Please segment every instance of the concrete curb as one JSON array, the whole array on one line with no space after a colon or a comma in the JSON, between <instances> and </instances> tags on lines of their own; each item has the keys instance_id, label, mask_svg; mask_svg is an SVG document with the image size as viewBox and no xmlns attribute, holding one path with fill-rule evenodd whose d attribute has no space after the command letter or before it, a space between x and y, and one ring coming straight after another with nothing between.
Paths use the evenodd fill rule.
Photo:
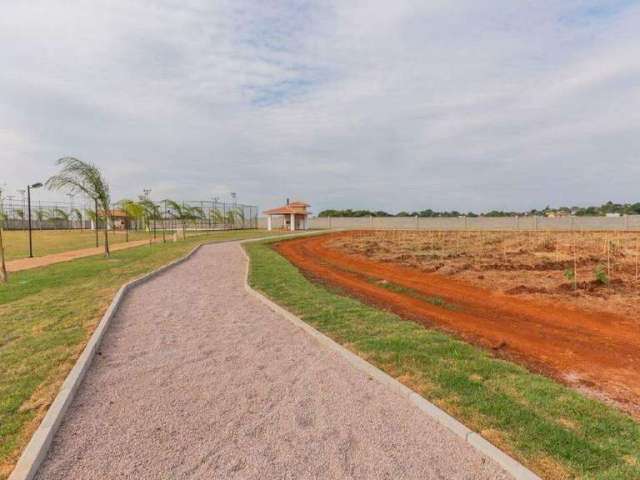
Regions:
<instances>
[{"instance_id":1,"label":"concrete curb","mask_svg":"<svg viewBox=\"0 0 640 480\"><path fill-rule=\"evenodd\" d=\"M202 247L203 243L195 247L186 255L139 278L132 280L121 286L90 338L82 353L66 378L58 394L48 410L44 418L25 449L22 453L8 480L31 480L46 457L53 438L86 373L106 331L126 295L131 289L184 262L190 258Z\"/></svg>"},{"instance_id":2,"label":"concrete curb","mask_svg":"<svg viewBox=\"0 0 640 480\"><path fill-rule=\"evenodd\" d=\"M202 246L216 243L245 242L319 234L315 232L300 234L279 235L242 240L205 241L197 245L186 255L143 276L128 282L121 286L90 338L82 353L67 376L60 390L38 428L34 433L19 459L8 480L32 480L47 454L54 436L60 425L65 414L86 374L104 335L123 300L131 289L150 280L156 276L190 259Z\"/></svg>"},{"instance_id":3,"label":"concrete curb","mask_svg":"<svg viewBox=\"0 0 640 480\"><path fill-rule=\"evenodd\" d=\"M250 258L245 249L240 246L246 259L246 272L244 285L247 292L273 311L279 314L316 339L320 344L343 357L350 365L366 374L391 390L408 400L424 413L468 443L479 452L499 465L508 473L518 480L542 480L537 475L457 420L424 398L389 375L363 359L320 332L249 285Z\"/></svg>"}]
</instances>

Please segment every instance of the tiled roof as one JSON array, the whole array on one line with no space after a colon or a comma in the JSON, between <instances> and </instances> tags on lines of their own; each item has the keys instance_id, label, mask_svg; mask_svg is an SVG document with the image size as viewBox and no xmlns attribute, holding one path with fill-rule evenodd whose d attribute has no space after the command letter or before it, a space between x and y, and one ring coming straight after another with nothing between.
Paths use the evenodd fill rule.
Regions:
<instances>
[{"instance_id":1,"label":"tiled roof","mask_svg":"<svg viewBox=\"0 0 640 480\"><path fill-rule=\"evenodd\" d=\"M264 214L270 215L287 214L309 214L310 212L306 210L309 205L303 202L292 202L287 205L272 209L264 211Z\"/></svg>"}]
</instances>

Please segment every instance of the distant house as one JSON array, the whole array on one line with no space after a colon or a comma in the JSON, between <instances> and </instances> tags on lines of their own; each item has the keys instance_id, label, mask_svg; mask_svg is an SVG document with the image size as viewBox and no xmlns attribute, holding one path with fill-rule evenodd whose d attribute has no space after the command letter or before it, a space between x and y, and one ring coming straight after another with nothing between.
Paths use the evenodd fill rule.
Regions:
<instances>
[{"instance_id":1,"label":"distant house","mask_svg":"<svg viewBox=\"0 0 640 480\"><path fill-rule=\"evenodd\" d=\"M606 213L606 217L614 218L621 217L621 214L619 213Z\"/></svg>"},{"instance_id":2,"label":"distant house","mask_svg":"<svg viewBox=\"0 0 640 480\"><path fill-rule=\"evenodd\" d=\"M557 211L549 211L545 213L546 217L551 218L566 217L571 215L571 212L563 210L559 210Z\"/></svg>"},{"instance_id":3,"label":"distant house","mask_svg":"<svg viewBox=\"0 0 640 480\"><path fill-rule=\"evenodd\" d=\"M306 203L298 201L291 202L287 199L286 205L265 211L264 214L267 215L267 229L271 232L273 223L271 218L274 216L284 216L284 221L283 223L286 230L294 231L299 230L307 230L308 226L308 216L312 213L307 209L311 206Z\"/></svg>"}]
</instances>

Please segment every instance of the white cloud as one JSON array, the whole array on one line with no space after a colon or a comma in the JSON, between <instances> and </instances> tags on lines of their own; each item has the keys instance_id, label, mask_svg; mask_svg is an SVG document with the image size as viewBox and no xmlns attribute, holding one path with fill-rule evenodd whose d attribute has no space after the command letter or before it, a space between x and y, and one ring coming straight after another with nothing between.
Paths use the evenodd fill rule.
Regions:
<instances>
[{"instance_id":1,"label":"white cloud","mask_svg":"<svg viewBox=\"0 0 640 480\"><path fill-rule=\"evenodd\" d=\"M431 208L481 209L534 207L549 204L637 200L640 112L640 9L634 2L544 1L524 4L505 1L318 1L133 2L71 0L63 2L13 2L6 5L0 18L0 92L0 131L10 131L14 137L1 136L0 180L18 188L35 177L52 174L56 157L71 154L99 163L111 179L115 196L130 196L149 186L158 197L208 198L237 190L241 199L267 207L288 195L312 201L316 211L326 207L367 207L391 210Z\"/></svg>"}]
</instances>

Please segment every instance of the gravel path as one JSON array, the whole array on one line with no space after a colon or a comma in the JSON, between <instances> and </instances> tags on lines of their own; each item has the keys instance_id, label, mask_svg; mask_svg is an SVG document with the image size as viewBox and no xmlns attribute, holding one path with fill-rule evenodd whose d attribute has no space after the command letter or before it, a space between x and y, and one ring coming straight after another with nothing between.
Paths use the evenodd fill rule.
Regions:
<instances>
[{"instance_id":1,"label":"gravel path","mask_svg":"<svg viewBox=\"0 0 640 480\"><path fill-rule=\"evenodd\" d=\"M415 407L347 364L343 359L320 346L313 339L248 295L243 288L245 261L238 243L205 246L190 260L134 290L123 304L55 438L49 454L37 478L44 479L271 479L359 478L366 479L505 479L509 477L463 442L422 414Z\"/></svg>"}]
</instances>

